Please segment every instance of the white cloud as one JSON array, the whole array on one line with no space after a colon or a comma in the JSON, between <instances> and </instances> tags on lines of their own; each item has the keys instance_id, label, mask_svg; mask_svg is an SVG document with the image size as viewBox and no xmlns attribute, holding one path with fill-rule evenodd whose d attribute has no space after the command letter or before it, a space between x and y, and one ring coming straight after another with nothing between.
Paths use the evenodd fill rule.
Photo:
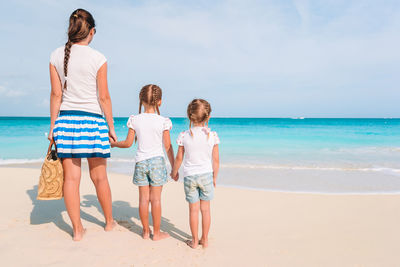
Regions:
<instances>
[{"instance_id":1,"label":"white cloud","mask_svg":"<svg viewBox=\"0 0 400 267\"><path fill-rule=\"evenodd\" d=\"M293 0L294 5L301 19L301 23L303 30L307 30L309 26L310 22L310 16L309 5L309 1L307 0Z\"/></svg>"},{"instance_id":2,"label":"white cloud","mask_svg":"<svg viewBox=\"0 0 400 267\"><path fill-rule=\"evenodd\" d=\"M9 89L3 86L0 86L0 96L11 98L16 98L27 95L26 94L26 93L22 91Z\"/></svg>"}]
</instances>

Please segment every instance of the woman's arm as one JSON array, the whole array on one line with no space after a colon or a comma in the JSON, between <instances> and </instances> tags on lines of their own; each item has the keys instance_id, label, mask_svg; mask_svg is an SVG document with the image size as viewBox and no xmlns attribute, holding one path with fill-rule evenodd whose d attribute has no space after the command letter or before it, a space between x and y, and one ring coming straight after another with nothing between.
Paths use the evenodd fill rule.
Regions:
<instances>
[{"instance_id":1,"label":"woman's arm","mask_svg":"<svg viewBox=\"0 0 400 267\"><path fill-rule=\"evenodd\" d=\"M128 148L132 146L134 139L135 135L135 131L133 129L129 129L126 139L123 141L113 142L115 141L111 140L111 147Z\"/></svg>"},{"instance_id":2,"label":"woman's arm","mask_svg":"<svg viewBox=\"0 0 400 267\"><path fill-rule=\"evenodd\" d=\"M178 171L180 167L183 160L184 154L184 148L183 146L179 146L178 149L176 156L176 158L172 169L171 176L176 182L179 178Z\"/></svg>"},{"instance_id":3,"label":"woman's arm","mask_svg":"<svg viewBox=\"0 0 400 267\"><path fill-rule=\"evenodd\" d=\"M219 150L218 145L214 145L212 153L212 159L213 177L213 181L214 187L216 186L216 182L219 170Z\"/></svg>"},{"instance_id":4,"label":"woman's arm","mask_svg":"<svg viewBox=\"0 0 400 267\"><path fill-rule=\"evenodd\" d=\"M112 113L112 106L111 99L108 88L107 77L107 62L102 65L98 71L97 76L97 83L99 99L100 105L105 116L107 123L108 123L109 133L110 138L115 142L117 141L117 138L114 127L114 123Z\"/></svg>"},{"instance_id":5,"label":"woman's arm","mask_svg":"<svg viewBox=\"0 0 400 267\"><path fill-rule=\"evenodd\" d=\"M57 72L56 68L51 64L49 64L50 76L51 85L50 104L50 116L51 120L50 129L48 136L48 140L52 141L53 137L53 131L55 124L55 122L58 116L62 99L62 88L61 81Z\"/></svg>"},{"instance_id":6,"label":"woman's arm","mask_svg":"<svg viewBox=\"0 0 400 267\"><path fill-rule=\"evenodd\" d=\"M172 168L174 165L174 154L173 149L170 138L170 133L168 130L164 130L163 133L163 142L167 155Z\"/></svg>"}]
</instances>

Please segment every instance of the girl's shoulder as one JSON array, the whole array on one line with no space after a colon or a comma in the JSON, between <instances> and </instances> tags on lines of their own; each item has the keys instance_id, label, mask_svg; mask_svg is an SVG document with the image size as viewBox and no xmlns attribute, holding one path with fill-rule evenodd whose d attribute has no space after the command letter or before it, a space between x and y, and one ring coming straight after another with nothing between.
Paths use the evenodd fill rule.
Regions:
<instances>
[{"instance_id":1,"label":"girl's shoulder","mask_svg":"<svg viewBox=\"0 0 400 267\"><path fill-rule=\"evenodd\" d=\"M156 114L151 114L141 113L139 114L130 116L127 123L129 128L134 128L134 125L145 125L157 123L155 124L159 125L162 129L163 130L171 130L172 128L172 122L169 118Z\"/></svg>"},{"instance_id":2,"label":"girl's shoulder","mask_svg":"<svg viewBox=\"0 0 400 267\"><path fill-rule=\"evenodd\" d=\"M104 54L97 50L89 46L87 46L89 51L96 57L102 58L106 59L105 58Z\"/></svg>"},{"instance_id":3,"label":"girl's shoulder","mask_svg":"<svg viewBox=\"0 0 400 267\"><path fill-rule=\"evenodd\" d=\"M53 50L51 54L62 53L60 52L64 53L65 46L63 46L65 45L61 46Z\"/></svg>"},{"instance_id":4,"label":"girl's shoulder","mask_svg":"<svg viewBox=\"0 0 400 267\"><path fill-rule=\"evenodd\" d=\"M192 141L196 142L196 138L193 138L193 135L199 134L208 136L207 139L208 144L215 145L219 144L220 140L216 131L212 131L207 127L203 127L203 128L195 130L196 132L194 133L189 129L181 132L178 137L177 140L177 144L180 146L184 146L184 140L189 137ZM200 140L205 140L203 139L198 139L202 142L204 142Z\"/></svg>"},{"instance_id":5,"label":"girl's shoulder","mask_svg":"<svg viewBox=\"0 0 400 267\"><path fill-rule=\"evenodd\" d=\"M162 123L162 125L163 131L168 130L168 131L172 129L172 120L171 122L170 118L161 116L162 115L158 115Z\"/></svg>"},{"instance_id":6,"label":"girl's shoulder","mask_svg":"<svg viewBox=\"0 0 400 267\"><path fill-rule=\"evenodd\" d=\"M97 70L105 63L107 62L107 59L102 53L95 49L89 46L84 46L85 50L84 50L86 55L93 60L94 63Z\"/></svg>"},{"instance_id":7,"label":"girl's shoulder","mask_svg":"<svg viewBox=\"0 0 400 267\"><path fill-rule=\"evenodd\" d=\"M191 136L190 130L186 130L181 132L180 132L179 136L183 137L186 136Z\"/></svg>"},{"instance_id":8,"label":"girl's shoulder","mask_svg":"<svg viewBox=\"0 0 400 267\"><path fill-rule=\"evenodd\" d=\"M150 120L155 120L162 125L164 130L170 130L172 127L172 120L171 122L170 118L154 113L149 116L145 116ZM144 113L143 113L141 114L146 114Z\"/></svg>"},{"instance_id":9,"label":"girl's shoulder","mask_svg":"<svg viewBox=\"0 0 400 267\"><path fill-rule=\"evenodd\" d=\"M75 46L78 47L81 52L80 54L81 56L83 52L83 56L91 58L94 61L98 68L102 66L107 60L105 56L102 53L95 49L89 46ZM64 58L64 55L65 45L64 45L53 50L50 56L50 61L54 66L57 61L62 60L63 62ZM76 49L74 45L72 49Z\"/></svg>"},{"instance_id":10,"label":"girl's shoulder","mask_svg":"<svg viewBox=\"0 0 400 267\"><path fill-rule=\"evenodd\" d=\"M220 143L220 140L216 131L211 131L211 129L206 126L207 127L203 127L201 130L203 133L204 134L208 136L208 139L207 137L209 144L211 141L211 144L215 145Z\"/></svg>"},{"instance_id":11,"label":"girl's shoulder","mask_svg":"<svg viewBox=\"0 0 400 267\"><path fill-rule=\"evenodd\" d=\"M215 145L219 144L220 142L220 140L216 131L211 131L210 133L210 137L212 137L214 144Z\"/></svg>"},{"instance_id":12,"label":"girl's shoulder","mask_svg":"<svg viewBox=\"0 0 400 267\"><path fill-rule=\"evenodd\" d=\"M134 130L134 128L135 122L134 122L136 115L130 115L127 122L127 127L130 128Z\"/></svg>"},{"instance_id":13,"label":"girl's shoulder","mask_svg":"<svg viewBox=\"0 0 400 267\"><path fill-rule=\"evenodd\" d=\"M190 130L187 130L180 132L180 134L179 134L177 139L176 142L178 145L179 146L184 146L184 141L185 137L189 135L190 137Z\"/></svg>"},{"instance_id":14,"label":"girl's shoulder","mask_svg":"<svg viewBox=\"0 0 400 267\"><path fill-rule=\"evenodd\" d=\"M138 113L140 114L132 115L129 117L134 117L138 119L149 120L154 120L162 122L167 121L172 121L167 117L165 117L156 113Z\"/></svg>"},{"instance_id":15,"label":"girl's shoulder","mask_svg":"<svg viewBox=\"0 0 400 267\"><path fill-rule=\"evenodd\" d=\"M64 50L65 46L60 46L62 47L59 47L52 51L50 55L50 63L53 65L55 65L57 60L62 59L63 59L64 55Z\"/></svg>"}]
</instances>

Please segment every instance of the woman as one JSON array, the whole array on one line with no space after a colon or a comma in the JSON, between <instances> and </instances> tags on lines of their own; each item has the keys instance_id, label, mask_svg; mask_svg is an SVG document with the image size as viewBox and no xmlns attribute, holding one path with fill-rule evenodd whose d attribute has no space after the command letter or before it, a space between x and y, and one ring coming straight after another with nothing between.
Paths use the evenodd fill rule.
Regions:
<instances>
[{"instance_id":1,"label":"woman","mask_svg":"<svg viewBox=\"0 0 400 267\"><path fill-rule=\"evenodd\" d=\"M103 210L106 222L105 230L110 231L115 225L112 215L112 207L111 194L106 171L106 159L110 157L110 149L109 138L116 140L112 114L112 106L107 84L107 65L106 58L99 52L88 46L96 32L94 19L88 11L81 9L77 9L71 15L69 20L68 37L68 43L52 52L50 60L50 70L51 86L50 107L51 125L48 140L56 142L58 155L62 160L64 175L64 199L67 211L73 226L73 240L77 241L81 240L85 232L80 217L80 201L79 188L81 176L81 158L87 158L90 172L90 176L96 188L97 196ZM107 125L103 117L102 112L106 119Z\"/></svg>"}]
</instances>

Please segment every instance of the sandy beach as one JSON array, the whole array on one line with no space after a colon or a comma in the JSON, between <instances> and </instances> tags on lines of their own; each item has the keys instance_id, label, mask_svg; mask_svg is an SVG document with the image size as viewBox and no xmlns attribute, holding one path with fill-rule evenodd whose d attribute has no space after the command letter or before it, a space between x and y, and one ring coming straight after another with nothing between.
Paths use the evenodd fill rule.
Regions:
<instances>
[{"instance_id":1,"label":"sandy beach","mask_svg":"<svg viewBox=\"0 0 400 267\"><path fill-rule=\"evenodd\" d=\"M159 242L145 241L140 237L141 228L138 213L138 190L131 182L129 175L109 174L113 198L114 218L120 223L113 232L103 232L103 219L93 186L87 172L83 172L81 184L81 200L83 224L88 230L84 240L77 242L71 241L71 226L62 200L54 201L36 201L39 169L21 168L0 168L1 211L0 222L0 266L7 266L277 266L400 266L400 195L334 195L270 192L222 187L217 187L215 199L212 203L212 222L210 234L210 245L208 249L191 249L183 242L190 237L187 205L181 183L170 182L165 187L163 194L163 215L162 228L171 234L171 238Z\"/></svg>"}]
</instances>

